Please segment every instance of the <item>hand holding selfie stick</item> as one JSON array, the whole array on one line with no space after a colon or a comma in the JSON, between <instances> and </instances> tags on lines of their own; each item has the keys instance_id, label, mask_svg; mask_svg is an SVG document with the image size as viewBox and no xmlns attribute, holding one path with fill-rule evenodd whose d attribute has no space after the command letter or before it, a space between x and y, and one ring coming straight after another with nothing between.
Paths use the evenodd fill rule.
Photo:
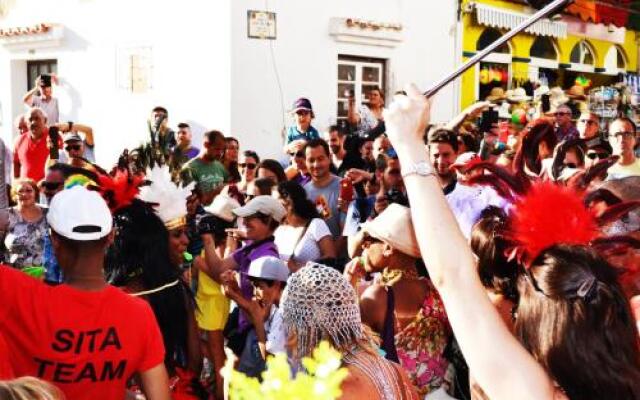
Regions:
<instances>
[{"instance_id":1,"label":"hand holding selfie stick","mask_svg":"<svg viewBox=\"0 0 640 400\"><path fill-rule=\"evenodd\" d=\"M475 55L455 71L442 79L436 83L423 94L428 98L436 94L442 88L454 80L483 59L488 55L518 34L528 28L535 23L571 3L574 0L553 0L553 1L517 26L486 48Z\"/></svg>"}]
</instances>

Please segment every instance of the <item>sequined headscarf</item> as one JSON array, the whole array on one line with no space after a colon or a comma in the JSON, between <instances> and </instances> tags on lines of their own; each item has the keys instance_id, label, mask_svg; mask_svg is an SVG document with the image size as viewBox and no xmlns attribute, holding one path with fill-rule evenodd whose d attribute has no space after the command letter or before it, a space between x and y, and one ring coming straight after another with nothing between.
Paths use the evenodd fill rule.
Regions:
<instances>
[{"instance_id":1,"label":"sequined headscarf","mask_svg":"<svg viewBox=\"0 0 640 400\"><path fill-rule=\"evenodd\" d=\"M295 333L297 338L297 358L301 358L310 354L315 347L323 340L330 340L335 347L342 348L365 337L362 327L360 312L355 291L343 276L336 270L320 264L309 262L306 266L290 276L281 301L285 326L288 333Z\"/></svg>"}]
</instances>

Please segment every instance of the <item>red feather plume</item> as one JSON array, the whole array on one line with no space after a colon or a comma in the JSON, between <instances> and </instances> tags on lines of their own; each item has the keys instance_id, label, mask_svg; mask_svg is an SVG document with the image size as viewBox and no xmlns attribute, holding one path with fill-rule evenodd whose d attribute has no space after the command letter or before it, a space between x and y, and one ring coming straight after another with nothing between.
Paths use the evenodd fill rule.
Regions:
<instances>
[{"instance_id":1,"label":"red feather plume","mask_svg":"<svg viewBox=\"0 0 640 400\"><path fill-rule=\"evenodd\" d=\"M587 209L583 203L582 195L573 189L557 185L551 182L540 182L532 185L526 194L516 200L511 215L511 223L509 235L509 239L516 243L516 254L523 265L527 266L545 249L556 244L579 245L587 245L599 236L599 228L594 213Z\"/></svg>"},{"instance_id":2,"label":"red feather plume","mask_svg":"<svg viewBox=\"0 0 640 400\"><path fill-rule=\"evenodd\" d=\"M114 175L98 175L99 190L113 213L131 204L136 196L139 194L139 189L144 181L144 176L131 175L128 170L117 169Z\"/></svg>"}]
</instances>

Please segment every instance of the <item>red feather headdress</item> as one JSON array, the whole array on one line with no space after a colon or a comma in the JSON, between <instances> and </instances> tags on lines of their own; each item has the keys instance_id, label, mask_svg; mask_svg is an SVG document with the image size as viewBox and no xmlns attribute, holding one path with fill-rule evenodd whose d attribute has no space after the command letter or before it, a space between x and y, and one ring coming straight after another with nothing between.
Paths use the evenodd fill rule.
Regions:
<instances>
[{"instance_id":1,"label":"red feather headdress","mask_svg":"<svg viewBox=\"0 0 640 400\"><path fill-rule=\"evenodd\" d=\"M587 195L585 190L594 177L611 165L611 160L605 160L590 169L576 181L565 186L558 182L544 181L526 176L523 171L518 169L513 173L493 164L483 163L473 166L470 170L481 169L491 173L487 175L481 175L472 179L470 183L491 186L504 198L514 205L509 214L510 231L507 237L514 245L509 256L515 256L522 265L527 266L545 249L555 244L582 245L590 245L602 252L605 243L616 243L619 248L630 247L628 242L619 237L604 237L603 228L640 206L639 201L623 202L611 205L603 212L596 214L595 210L589 208Z\"/></svg>"},{"instance_id":2,"label":"red feather headdress","mask_svg":"<svg viewBox=\"0 0 640 400\"><path fill-rule=\"evenodd\" d=\"M595 214L584 205L582 195L573 189L557 185L550 182L541 182L532 184L527 193L515 200L514 207L510 214L510 229L507 236L509 240L515 243L515 254L523 265L528 266L543 250L556 244L579 245L588 245L599 236L600 230Z\"/></svg>"},{"instance_id":3,"label":"red feather headdress","mask_svg":"<svg viewBox=\"0 0 640 400\"><path fill-rule=\"evenodd\" d=\"M126 169L116 169L113 176L104 174L98 176L99 191L107 203L112 213L114 213L123 208L131 204L139 193L140 187L145 181L144 176L132 174Z\"/></svg>"}]
</instances>

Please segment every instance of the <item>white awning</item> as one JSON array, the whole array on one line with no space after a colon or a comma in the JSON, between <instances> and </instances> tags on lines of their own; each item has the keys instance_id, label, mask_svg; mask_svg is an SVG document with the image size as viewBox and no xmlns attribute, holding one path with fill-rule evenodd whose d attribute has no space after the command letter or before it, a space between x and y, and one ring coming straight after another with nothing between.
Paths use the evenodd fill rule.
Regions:
<instances>
[{"instance_id":1,"label":"white awning","mask_svg":"<svg viewBox=\"0 0 640 400\"><path fill-rule=\"evenodd\" d=\"M530 15L476 3L475 5L477 20L479 24L500 29L511 29L517 26L530 17ZM528 33L539 36L548 36L563 39L567 37L567 23L560 21L553 21L549 19L542 19L524 31Z\"/></svg>"}]
</instances>

